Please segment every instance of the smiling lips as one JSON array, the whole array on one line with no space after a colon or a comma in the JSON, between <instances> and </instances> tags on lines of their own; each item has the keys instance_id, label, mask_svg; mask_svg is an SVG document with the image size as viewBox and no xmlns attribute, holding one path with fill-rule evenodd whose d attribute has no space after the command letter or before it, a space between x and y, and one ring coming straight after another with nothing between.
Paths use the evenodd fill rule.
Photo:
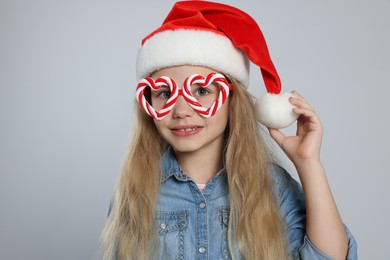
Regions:
<instances>
[{"instance_id":1,"label":"smiling lips","mask_svg":"<svg viewBox=\"0 0 390 260\"><path fill-rule=\"evenodd\" d=\"M201 126L179 126L181 127L177 127L171 128L172 134L176 136L183 137L195 135L201 131L203 127Z\"/></svg>"}]
</instances>

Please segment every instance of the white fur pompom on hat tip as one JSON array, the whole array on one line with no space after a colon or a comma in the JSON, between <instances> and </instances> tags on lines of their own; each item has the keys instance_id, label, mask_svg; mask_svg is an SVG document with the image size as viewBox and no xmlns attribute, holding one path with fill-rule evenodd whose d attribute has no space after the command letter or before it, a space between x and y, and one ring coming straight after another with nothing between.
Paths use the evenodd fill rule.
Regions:
<instances>
[{"instance_id":1,"label":"white fur pompom on hat tip","mask_svg":"<svg viewBox=\"0 0 390 260\"><path fill-rule=\"evenodd\" d=\"M272 94L268 93L256 100L256 117L259 122L269 128L279 129L287 127L291 125L298 117L293 111L294 106L289 102L289 98L294 96L290 93Z\"/></svg>"}]
</instances>

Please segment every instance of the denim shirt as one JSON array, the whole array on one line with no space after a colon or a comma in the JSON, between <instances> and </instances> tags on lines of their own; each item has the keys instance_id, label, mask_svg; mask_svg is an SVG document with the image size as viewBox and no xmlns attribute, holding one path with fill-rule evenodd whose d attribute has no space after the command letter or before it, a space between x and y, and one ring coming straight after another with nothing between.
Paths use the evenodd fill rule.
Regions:
<instances>
[{"instance_id":1,"label":"denim shirt","mask_svg":"<svg viewBox=\"0 0 390 260\"><path fill-rule=\"evenodd\" d=\"M203 193L198 188L195 182L183 173L171 148L163 156L162 170L161 189L157 205L157 220L156 224L160 238L159 259L232 259L228 247L227 232L229 220L229 195L226 175L223 170L217 173L207 185ZM306 235L305 228L305 203L302 188L284 169L275 165L271 167L271 172L274 177L274 188L279 204L282 216L286 224L288 240L292 255L292 259L331 259L314 247ZM348 259L357 259L357 244L346 226L349 245ZM235 259L244 259L235 245L232 253Z\"/></svg>"}]
</instances>

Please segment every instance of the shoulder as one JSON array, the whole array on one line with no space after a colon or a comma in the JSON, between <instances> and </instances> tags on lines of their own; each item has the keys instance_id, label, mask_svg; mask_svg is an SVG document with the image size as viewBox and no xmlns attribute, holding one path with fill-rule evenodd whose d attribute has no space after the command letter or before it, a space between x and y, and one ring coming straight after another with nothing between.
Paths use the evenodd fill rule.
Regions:
<instances>
[{"instance_id":1,"label":"shoulder","mask_svg":"<svg viewBox=\"0 0 390 260\"><path fill-rule=\"evenodd\" d=\"M290 242L293 243L292 248L294 252L298 249L304 235L306 216L306 207L303 190L301 186L285 169L278 165L275 164L270 167L270 174L273 180L273 191L279 207L281 217L284 219L289 235Z\"/></svg>"},{"instance_id":2,"label":"shoulder","mask_svg":"<svg viewBox=\"0 0 390 260\"><path fill-rule=\"evenodd\" d=\"M292 184L290 183L295 182L291 176L286 170L286 169L277 164L272 163L274 164L271 164L269 169L269 173L273 182L273 185L276 193L282 193Z\"/></svg>"},{"instance_id":3,"label":"shoulder","mask_svg":"<svg viewBox=\"0 0 390 260\"><path fill-rule=\"evenodd\" d=\"M271 164L270 167L269 172L271 176L273 183L273 189L277 198L282 201L285 197L293 195L294 196L298 196L303 193L302 192L302 188L301 186L284 168L277 164Z\"/></svg>"}]
</instances>

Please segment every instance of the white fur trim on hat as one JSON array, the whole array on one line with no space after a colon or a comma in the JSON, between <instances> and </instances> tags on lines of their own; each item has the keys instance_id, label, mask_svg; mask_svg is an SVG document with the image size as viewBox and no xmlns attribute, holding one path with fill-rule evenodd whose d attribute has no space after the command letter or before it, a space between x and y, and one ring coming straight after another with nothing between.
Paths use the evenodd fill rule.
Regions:
<instances>
[{"instance_id":1,"label":"white fur trim on hat","mask_svg":"<svg viewBox=\"0 0 390 260\"><path fill-rule=\"evenodd\" d=\"M249 60L245 54L240 50L234 47L230 39L220 34L209 31L205 31L192 29L180 29L178 30L169 30L160 32L147 39L139 51L137 59L137 79L139 80L150 75L155 71L163 68L182 65L192 65L209 67L219 72L230 75L239 81L245 86L248 86L249 78Z\"/></svg>"}]
</instances>

